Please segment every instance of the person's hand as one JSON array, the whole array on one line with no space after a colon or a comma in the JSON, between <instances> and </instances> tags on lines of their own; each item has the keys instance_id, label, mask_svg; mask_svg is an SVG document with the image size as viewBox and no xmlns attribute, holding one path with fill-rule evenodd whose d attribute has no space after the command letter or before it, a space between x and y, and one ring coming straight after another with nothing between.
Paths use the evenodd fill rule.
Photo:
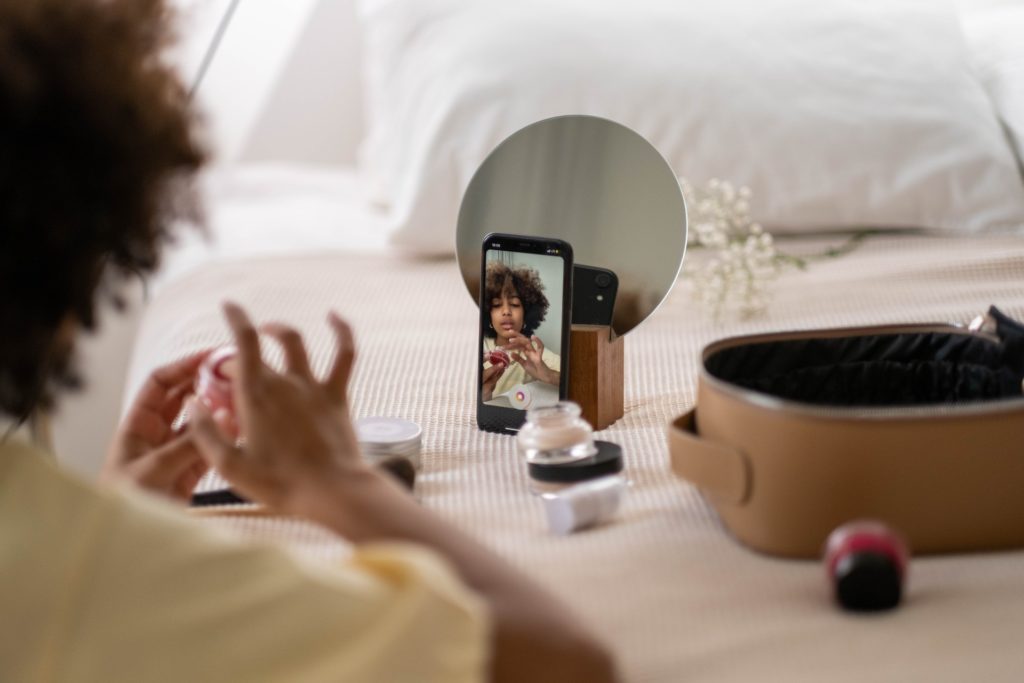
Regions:
<instances>
[{"instance_id":1,"label":"person's hand","mask_svg":"<svg viewBox=\"0 0 1024 683\"><path fill-rule=\"evenodd\" d=\"M331 312L329 322L336 335L336 358L326 380L319 381L313 376L302 338L295 329L279 324L263 325L261 330L277 339L284 351L285 369L279 374L262 361L259 335L242 308L228 303L224 309L238 348L238 373L233 383L235 412L245 444L236 446L217 426L208 410L197 401L192 401L189 431L203 456L240 494L278 511L302 514L305 495L313 497L324 488L324 482L355 476L371 471L361 458L354 428L350 421L347 402L347 387L355 357L353 336L349 325Z\"/></svg>"},{"instance_id":2,"label":"person's hand","mask_svg":"<svg viewBox=\"0 0 1024 683\"><path fill-rule=\"evenodd\" d=\"M506 366L500 363L497 363L484 368L482 376L483 384L483 400L487 401L492 399L494 390L498 381L505 371Z\"/></svg>"},{"instance_id":3,"label":"person's hand","mask_svg":"<svg viewBox=\"0 0 1024 683\"><path fill-rule=\"evenodd\" d=\"M203 351L182 360L159 368L150 375L124 419L113 441L100 476L103 481L128 480L145 489L181 500L187 500L198 482L208 468L196 449L190 434L174 433L172 426L194 384L197 369L210 351Z\"/></svg>"},{"instance_id":4,"label":"person's hand","mask_svg":"<svg viewBox=\"0 0 1024 683\"><path fill-rule=\"evenodd\" d=\"M363 463L349 418L346 393L355 353L350 327L332 314L329 319L337 337L337 356L327 378L320 383L312 375L299 333L282 325L262 326L262 330L274 336L284 348L285 372L273 372L261 359L258 333L240 308L229 304L224 308L237 342L239 363L234 381L234 402L245 443L238 447L220 432L208 411L196 403L189 428L200 451L240 494L264 503L277 512L309 518L357 544L390 541L413 542L430 548L451 563L463 581L486 601L491 622L489 679L498 682L548 680L606 683L616 680L610 655L596 639L551 596L458 529L420 505L397 484Z\"/></svg>"},{"instance_id":5,"label":"person's hand","mask_svg":"<svg viewBox=\"0 0 1024 683\"><path fill-rule=\"evenodd\" d=\"M539 381L551 384L558 385L560 380L560 373L546 366L543 361L544 346L540 338L535 335L529 338L519 333L509 339L507 346L511 351L510 356L512 360L520 365L528 375Z\"/></svg>"}]
</instances>

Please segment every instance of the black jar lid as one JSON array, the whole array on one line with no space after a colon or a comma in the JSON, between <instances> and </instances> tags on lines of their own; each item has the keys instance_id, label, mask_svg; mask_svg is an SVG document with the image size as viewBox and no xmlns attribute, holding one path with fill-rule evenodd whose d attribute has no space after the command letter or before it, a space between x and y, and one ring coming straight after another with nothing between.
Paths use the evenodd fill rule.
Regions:
<instances>
[{"instance_id":1,"label":"black jar lid","mask_svg":"<svg viewBox=\"0 0 1024 683\"><path fill-rule=\"evenodd\" d=\"M622 450L618 444L604 441L595 441L598 452L592 456L572 462L555 464L528 463L529 477L538 481L563 483L578 482L618 473L623 469Z\"/></svg>"}]
</instances>

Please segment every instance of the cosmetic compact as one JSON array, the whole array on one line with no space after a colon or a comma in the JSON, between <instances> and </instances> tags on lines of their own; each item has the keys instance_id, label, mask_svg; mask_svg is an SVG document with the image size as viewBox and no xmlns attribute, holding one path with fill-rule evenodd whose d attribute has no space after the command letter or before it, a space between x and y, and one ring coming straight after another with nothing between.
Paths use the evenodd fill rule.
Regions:
<instances>
[{"instance_id":1,"label":"cosmetic compact","mask_svg":"<svg viewBox=\"0 0 1024 683\"><path fill-rule=\"evenodd\" d=\"M364 457L371 463L378 464L382 461L396 456L406 458L416 470L420 470L420 454L422 439L422 428L414 422L398 418L380 417L366 417L354 421L356 435Z\"/></svg>"}]
</instances>

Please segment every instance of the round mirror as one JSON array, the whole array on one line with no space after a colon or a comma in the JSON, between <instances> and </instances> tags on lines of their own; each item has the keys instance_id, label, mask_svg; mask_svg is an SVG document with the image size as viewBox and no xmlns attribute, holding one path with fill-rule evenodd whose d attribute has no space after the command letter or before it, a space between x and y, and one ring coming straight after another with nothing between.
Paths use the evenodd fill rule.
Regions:
<instances>
[{"instance_id":1,"label":"round mirror","mask_svg":"<svg viewBox=\"0 0 1024 683\"><path fill-rule=\"evenodd\" d=\"M670 292L681 267L686 245L686 211L679 182L669 165L652 145L631 129L609 120L593 116L571 115L539 121L511 135L490 154L474 175L463 198L457 226L457 256L461 274L474 301L478 301L482 241L487 234L496 232L563 239L572 246L576 266L573 279L573 323L602 324L610 318L615 334L626 334L651 314Z\"/></svg>"}]
</instances>

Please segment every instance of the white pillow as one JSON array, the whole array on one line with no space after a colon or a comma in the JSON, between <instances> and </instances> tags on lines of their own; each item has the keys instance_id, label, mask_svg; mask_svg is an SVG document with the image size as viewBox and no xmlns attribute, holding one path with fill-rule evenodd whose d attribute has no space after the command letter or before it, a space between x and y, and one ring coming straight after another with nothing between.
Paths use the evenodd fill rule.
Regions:
<instances>
[{"instance_id":1,"label":"white pillow","mask_svg":"<svg viewBox=\"0 0 1024 683\"><path fill-rule=\"evenodd\" d=\"M864 227L919 227L970 232L1024 226L1024 187L1010 148L982 89L970 69L955 7L933 0L719 0L713 3L660 0L605 1L577 0L362 0L360 10L366 33L370 130L361 151L361 167L373 200L390 208L396 244L425 253L451 253L460 199L476 168L505 137L531 122L562 114L596 114L628 125L653 143L679 174L698 184L717 176L753 189L753 216L774 231Z\"/></svg>"},{"instance_id":2,"label":"white pillow","mask_svg":"<svg viewBox=\"0 0 1024 683\"><path fill-rule=\"evenodd\" d=\"M993 104L1011 139L1015 142L1019 159L1024 160L1024 4L1019 0L997 2L990 0L987 4L964 7L963 24L970 52L971 62L979 78L992 100Z\"/></svg>"}]
</instances>

